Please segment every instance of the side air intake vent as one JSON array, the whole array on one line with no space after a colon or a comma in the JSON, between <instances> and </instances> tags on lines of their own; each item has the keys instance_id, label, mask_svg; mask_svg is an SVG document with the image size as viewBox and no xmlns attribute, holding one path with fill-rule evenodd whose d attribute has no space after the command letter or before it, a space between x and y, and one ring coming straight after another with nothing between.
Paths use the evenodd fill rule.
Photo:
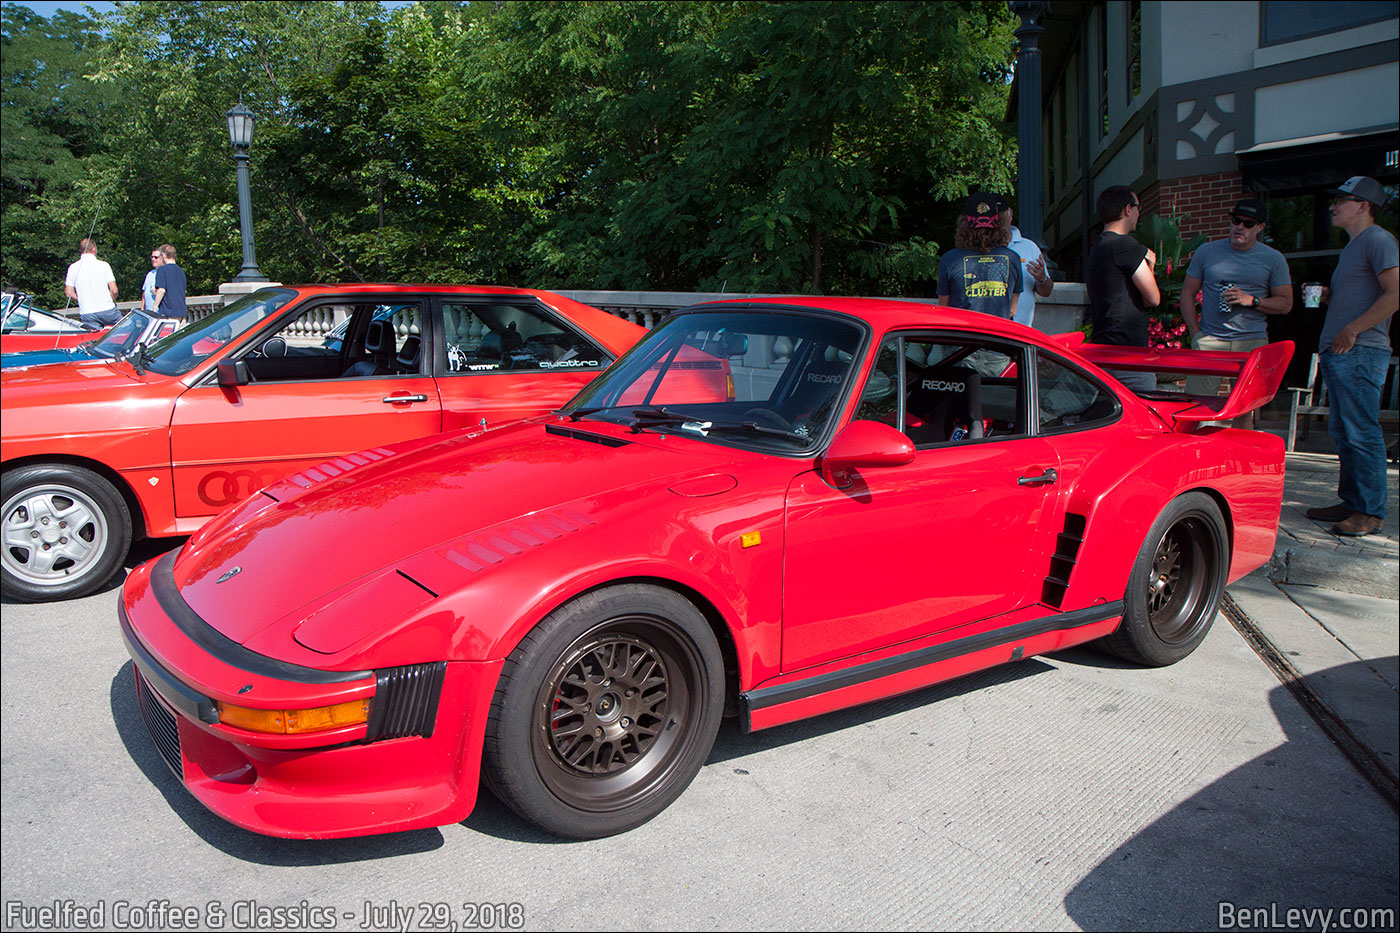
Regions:
<instances>
[{"instance_id":1,"label":"side air intake vent","mask_svg":"<svg viewBox=\"0 0 1400 933\"><path fill-rule=\"evenodd\" d=\"M1085 516L1069 513L1066 516L1064 529L1057 537L1056 548L1051 560L1049 573L1044 580L1042 600L1045 604L1058 608L1062 604L1078 554L1083 542L1083 537L1087 522Z\"/></svg>"},{"instance_id":2,"label":"side air intake vent","mask_svg":"<svg viewBox=\"0 0 1400 933\"><path fill-rule=\"evenodd\" d=\"M417 735L427 737L432 736L447 662L437 662L376 670L376 691L366 737L366 741Z\"/></svg>"}]
</instances>

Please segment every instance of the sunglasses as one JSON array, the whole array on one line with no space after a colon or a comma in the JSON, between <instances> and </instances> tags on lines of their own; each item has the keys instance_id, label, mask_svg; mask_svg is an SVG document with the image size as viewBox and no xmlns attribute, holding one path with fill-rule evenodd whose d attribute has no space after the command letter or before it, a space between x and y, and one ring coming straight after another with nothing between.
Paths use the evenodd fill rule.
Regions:
<instances>
[{"instance_id":1,"label":"sunglasses","mask_svg":"<svg viewBox=\"0 0 1400 933\"><path fill-rule=\"evenodd\" d=\"M1261 223L1255 220L1236 216L1231 217L1232 224L1242 226L1246 229L1253 229Z\"/></svg>"},{"instance_id":2,"label":"sunglasses","mask_svg":"<svg viewBox=\"0 0 1400 933\"><path fill-rule=\"evenodd\" d=\"M1332 203L1337 204L1345 202L1364 203L1369 203L1365 199L1354 197L1338 196L1333 199Z\"/></svg>"}]
</instances>

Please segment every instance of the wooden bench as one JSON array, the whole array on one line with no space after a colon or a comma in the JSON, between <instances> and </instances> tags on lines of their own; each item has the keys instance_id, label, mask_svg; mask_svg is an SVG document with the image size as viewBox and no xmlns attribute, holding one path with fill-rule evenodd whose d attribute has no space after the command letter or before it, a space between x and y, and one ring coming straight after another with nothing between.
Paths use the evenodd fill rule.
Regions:
<instances>
[{"instance_id":1,"label":"wooden bench","mask_svg":"<svg viewBox=\"0 0 1400 933\"><path fill-rule=\"evenodd\" d=\"M1294 451L1300 416L1302 420L1303 438L1307 438L1309 423L1308 416L1325 416L1329 414L1327 387L1320 368L1319 354L1314 353L1311 358L1307 383L1306 387L1293 387L1288 389L1292 394L1286 447L1288 451ZM1382 388L1381 426L1400 425L1400 369L1400 357L1392 356L1389 360Z\"/></svg>"}]
</instances>

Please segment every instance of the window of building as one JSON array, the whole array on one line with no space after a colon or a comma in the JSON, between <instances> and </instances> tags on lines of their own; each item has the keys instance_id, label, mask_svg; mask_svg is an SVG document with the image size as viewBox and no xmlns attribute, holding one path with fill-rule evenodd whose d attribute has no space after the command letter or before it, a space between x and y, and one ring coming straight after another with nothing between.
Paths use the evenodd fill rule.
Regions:
<instances>
[{"instance_id":1,"label":"window of building","mask_svg":"<svg viewBox=\"0 0 1400 933\"><path fill-rule=\"evenodd\" d=\"M1100 138L1106 137L1109 129L1109 83L1107 51L1108 47L1107 6L1103 5L1098 8L1098 23L1099 27L1098 44L1099 104L1098 125Z\"/></svg>"},{"instance_id":2,"label":"window of building","mask_svg":"<svg viewBox=\"0 0 1400 933\"><path fill-rule=\"evenodd\" d=\"M1133 0L1128 5L1128 12L1126 36L1127 40L1127 66L1126 70L1127 84L1127 104L1131 104L1141 92L1142 85L1141 44L1141 0Z\"/></svg>"},{"instance_id":3,"label":"window of building","mask_svg":"<svg viewBox=\"0 0 1400 933\"><path fill-rule=\"evenodd\" d=\"M1274 45L1396 17L1396 3L1390 0L1296 0L1265 0L1261 5L1261 46Z\"/></svg>"}]
</instances>

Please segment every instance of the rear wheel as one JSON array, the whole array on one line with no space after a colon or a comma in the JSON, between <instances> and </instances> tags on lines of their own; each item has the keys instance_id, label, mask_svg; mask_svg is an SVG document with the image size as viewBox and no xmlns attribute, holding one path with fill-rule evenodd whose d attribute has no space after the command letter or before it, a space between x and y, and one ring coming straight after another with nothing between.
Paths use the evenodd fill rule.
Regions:
<instances>
[{"instance_id":1,"label":"rear wheel","mask_svg":"<svg viewBox=\"0 0 1400 933\"><path fill-rule=\"evenodd\" d=\"M2 550L0 557L4 595L21 601L38 602L80 597L96 591L113 578L128 550L132 536L132 519L123 497L109 481L87 468L62 464L39 464L8 471L0 482Z\"/></svg>"},{"instance_id":2,"label":"rear wheel","mask_svg":"<svg viewBox=\"0 0 1400 933\"><path fill-rule=\"evenodd\" d=\"M523 817L560 836L594 839L632 829L658 814L684 791L702 766L713 744L723 707L723 661L712 630L696 607L674 592L651 585L627 584L589 593L555 611L521 641L505 663L486 730L482 775L499 798Z\"/></svg>"},{"instance_id":3,"label":"rear wheel","mask_svg":"<svg viewBox=\"0 0 1400 933\"><path fill-rule=\"evenodd\" d=\"M1125 596L1125 615L1118 629L1101 643L1113 654L1148 666L1167 666L1187 657L1204 640L1218 611L1225 587L1229 558L1224 519L1216 503L1204 493L1190 492L1172 501L1151 526L1133 566Z\"/></svg>"}]
</instances>

